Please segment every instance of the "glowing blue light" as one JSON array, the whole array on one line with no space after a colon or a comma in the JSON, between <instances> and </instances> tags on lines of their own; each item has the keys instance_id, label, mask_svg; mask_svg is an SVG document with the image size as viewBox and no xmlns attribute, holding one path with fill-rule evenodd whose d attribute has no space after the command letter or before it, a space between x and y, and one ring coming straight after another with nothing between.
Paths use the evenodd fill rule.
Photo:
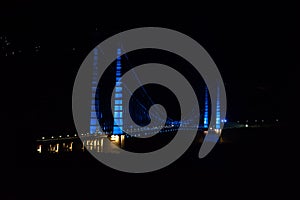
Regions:
<instances>
[{"instance_id":1,"label":"glowing blue light","mask_svg":"<svg viewBox=\"0 0 300 200\"><path fill-rule=\"evenodd\" d=\"M206 86L205 89L205 103L204 118L204 128L208 128L208 90Z\"/></svg>"},{"instance_id":2,"label":"glowing blue light","mask_svg":"<svg viewBox=\"0 0 300 200\"><path fill-rule=\"evenodd\" d=\"M114 106L115 111L122 111L122 106Z\"/></svg>"},{"instance_id":3,"label":"glowing blue light","mask_svg":"<svg viewBox=\"0 0 300 200\"><path fill-rule=\"evenodd\" d=\"M221 122L220 117L220 94L219 87L217 87L217 92L216 107L216 129L220 129L220 120Z\"/></svg>"},{"instance_id":4,"label":"glowing blue light","mask_svg":"<svg viewBox=\"0 0 300 200\"><path fill-rule=\"evenodd\" d=\"M228 121L226 119L222 119L221 121L222 123L226 123Z\"/></svg>"},{"instance_id":5,"label":"glowing blue light","mask_svg":"<svg viewBox=\"0 0 300 200\"><path fill-rule=\"evenodd\" d=\"M99 104L99 100L92 100L92 105L95 105Z\"/></svg>"},{"instance_id":6,"label":"glowing blue light","mask_svg":"<svg viewBox=\"0 0 300 200\"><path fill-rule=\"evenodd\" d=\"M122 130L117 126L114 126L113 129L113 134L122 134Z\"/></svg>"},{"instance_id":7,"label":"glowing blue light","mask_svg":"<svg viewBox=\"0 0 300 200\"><path fill-rule=\"evenodd\" d=\"M90 125L90 133L95 133L97 128L96 126Z\"/></svg>"},{"instance_id":8,"label":"glowing blue light","mask_svg":"<svg viewBox=\"0 0 300 200\"><path fill-rule=\"evenodd\" d=\"M91 118L96 118L97 117L96 112L92 111L91 114Z\"/></svg>"},{"instance_id":9,"label":"glowing blue light","mask_svg":"<svg viewBox=\"0 0 300 200\"><path fill-rule=\"evenodd\" d=\"M122 118L120 119L114 119L114 122L119 125L123 125L123 119Z\"/></svg>"},{"instance_id":10,"label":"glowing blue light","mask_svg":"<svg viewBox=\"0 0 300 200\"><path fill-rule=\"evenodd\" d=\"M118 81L117 83L116 81L116 86L121 86L122 82Z\"/></svg>"},{"instance_id":11,"label":"glowing blue light","mask_svg":"<svg viewBox=\"0 0 300 200\"><path fill-rule=\"evenodd\" d=\"M114 121L113 134L122 134L123 122L123 118L122 120L123 114L122 97L122 82L120 82L121 76L121 49L117 49L117 54L118 54L116 66L116 78L115 99L114 113L113 118L114 116ZM119 99L116 98L121 98Z\"/></svg>"},{"instance_id":12,"label":"glowing blue light","mask_svg":"<svg viewBox=\"0 0 300 200\"><path fill-rule=\"evenodd\" d=\"M93 65L92 84L92 88L91 86L92 94L91 106L90 119L90 131L88 131L92 134L99 130L99 124L97 123L98 121L96 110L96 105L99 105L99 100L95 99L97 98L96 96L98 81L97 83L98 77L98 50L96 47L93 51L94 54L93 59ZM100 116L102 116L101 114L100 112Z\"/></svg>"},{"instance_id":13,"label":"glowing blue light","mask_svg":"<svg viewBox=\"0 0 300 200\"><path fill-rule=\"evenodd\" d=\"M115 93L115 98L122 98L122 94L120 93Z\"/></svg>"},{"instance_id":14,"label":"glowing blue light","mask_svg":"<svg viewBox=\"0 0 300 200\"><path fill-rule=\"evenodd\" d=\"M92 118L90 122L90 125L96 125L97 121L97 119Z\"/></svg>"},{"instance_id":15,"label":"glowing blue light","mask_svg":"<svg viewBox=\"0 0 300 200\"><path fill-rule=\"evenodd\" d=\"M114 112L114 118L122 118L122 112Z\"/></svg>"},{"instance_id":16,"label":"glowing blue light","mask_svg":"<svg viewBox=\"0 0 300 200\"><path fill-rule=\"evenodd\" d=\"M114 91L118 92L122 92L122 87L116 87L116 90Z\"/></svg>"},{"instance_id":17,"label":"glowing blue light","mask_svg":"<svg viewBox=\"0 0 300 200\"><path fill-rule=\"evenodd\" d=\"M122 100L115 100L115 104L122 104Z\"/></svg>"}]
</instances>

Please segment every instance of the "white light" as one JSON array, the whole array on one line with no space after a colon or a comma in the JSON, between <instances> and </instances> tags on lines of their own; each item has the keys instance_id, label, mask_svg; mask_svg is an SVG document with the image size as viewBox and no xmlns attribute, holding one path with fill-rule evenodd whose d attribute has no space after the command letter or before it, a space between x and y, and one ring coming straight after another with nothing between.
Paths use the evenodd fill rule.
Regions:
<instances>
[{"instance_id":1,"label":"white light","mask_svg":"<svg viewBox=\"0 0 300 200\"><path fill-rule=\"evenodd\" d=\"M248 127L248 124L245 124L245 127Z\"/></svg>"},{"instance_id":2,"label":"white light","mask_svg":"<svg viewBox=\"0 0 300 200\"><path fill-rule=\"evenodd\" d=\"M75 134L74 136L76 137L78 135Z\"/></svg>"},{"instance_id":3,"label":"white light","mask_svg":"<svg viewBox=\"0 0 300 200\"><path fill-rule=\"evenodd\" d=\"M264 122L264 120L261 121Z\"/></svg>"},{"instance_id":4,"label":"white light","mask_svg":"<svg viewBox=\"0 0 300 200\"><path fill-rule=\"evenodd\" d=\"M61 136L60 134L59 138L63 137Z\"/></svg>"},{"instance_id":5,"label":"white light","mask_svg":"<svg viewBox=\"0 0 300 200\"><path fill-rule=\"evenodd\" d=\"M69 137L69 135L66 136Z\"/></svg>"},{"instance_id":6,"label":"white light","mask_svg":"<svg viewBox=\"0 0 300 200\"><path fill-rule=\"evenodd\" d=\"M45 138L46 137L42 137L43 141Z\"/></svg>"},{"instance_id":7,"label":"white light","mask_svg":"<svg viewBox=\"0 0 300 200\"><path fill-rule=\"evenodd\" d=\"M53 139L54 137L55 136L50 137Z\"/></svg>"},{"instance_id":8,"label":"white light","mask_svg":"<svg viewBox=\"0 0 300 200\"><path fill-rule=\"evenodd\" d=\"M111 140L116 140L117 138L117 136L116 135L112 135L111 138Z\"/></svg>"},{"instance_id":9,"label":"white light","mask_svg":"<svg viewBox=\"0 0 300 200\"><path fill-rule=\"evenodd\" d=\"M277 122L280 120L276 119L276 123Z\"/></svg>"}]
</instances>

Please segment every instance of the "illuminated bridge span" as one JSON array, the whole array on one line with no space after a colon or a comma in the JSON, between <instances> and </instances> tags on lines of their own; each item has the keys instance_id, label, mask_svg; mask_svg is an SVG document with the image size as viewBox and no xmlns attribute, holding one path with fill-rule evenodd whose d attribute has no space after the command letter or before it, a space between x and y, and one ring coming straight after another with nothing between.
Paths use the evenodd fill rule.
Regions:
<instances>
[{"instance_id":1,"label":"illuminated bridge span","mask_svg":"<svg viewBox=\"0 0 300 200\"><path fill-rule=\"evenodd\" d=\"M129 112L129 109L123 107L122 97L125 92L130 94L134 94L126 87L126 83L122 83L121 79L122 75L122 63L121 56L122 48L117 49L117 57L115 65L115 80L116 90L113 101L114 103L112 110L113 119L111 120L104 119L101 107L100 88L97 81L102 77L98 77L98 56L101 51L98 47L93 50L93 68L92 72L91 105L89 130L85 131L91 134L104 134L121 135L127 132L132 133L142 131L142 132L146 131L142 129L136 130L132 130L131 125L126 122L123 116ZM219 88L217 88L217 97L214 101L216 102L216 118L211 128L209 124L210 109L209 111L210 102L208 90L206 86L204 86L203 91L204 97L204 101L203 105L194 105L200 107L204 114L200 116L200 122L198 120L199 113L194 113L194 109L191 110L190 114L180 121L174 120L168 117L165 123L165 119L161 119L160 110L155 110L153 117L153 119L165 124L166 127L172 127L177 128L181 126L185 129L195 128L195 124L199 124L198 128L202 130L206 130L209 128L220 130L221 124L225 124L228 120L220 118L220 101ZM146 124L150 119L147 114L148 110L143 102L137 99L134 106L134 111L129 113L141 124ZM163 127L152 127L152 131L148 129L145 134L150 134ZM150 96L145 92L145 95L148 102L154 104ZM137 83L140 83L139 77L135 76ZM171 130L167 129L166 130L162 130L162 132L168 132ZM145 91L143 86L140 87ZM124 57L128 59L126 55ZM100 127L101 124L102 130Z\"/></svg>"},{"instance_id":2,"label":"illuminated bridge span","mask_svg":"<svg viewBox=\"0 0 300 200\"><path fill-rule=\"evenodd\" d=\"M95 134L85 133L81 135L81 140L77 134L71 135L63 135L47 137L43 137L39 138L36 142L37 146L37 153L44 153L46 152L50 153L71 152L82 152L86 149L98 152L107 153L118 153L118 149L117 146L123 147L127 139L131 139L126 135L120 135L93 133ZM255 128L264 128L273 127L279 124L279 119L273 120L248 120L232 122L226 122L224 129ZM154 127L152 128L144 128L124 130L126 132L132 132L134 136L139 136L142 134L153 135L159 131L163 127ZM171 126L166 126L159 132L164 134L169 132L174 133L177 129L177 127L170 125ZM188 131L193 130L195 129L186 125L182 125L183 129ZM231 142L221 137L221 140L218 142ZM203 136L203 129L199 128L199 133ZM199 142L203 142L201 140L201 137ZM109 140L105 139L109 137Z\"/></svg>"},{"instance_id":3,"label":"illuminated bridge span","mask_svg":"<svg viewBox=\"0 0 300 200\"><path fill-rule=\"evenodd\" d=\"M56 153L61 152L84 151L85 148L99 152L118 153L118 149L117 146L123 146L127 139L144 135L152 136L157 133L159 134L176 133L179 126L186 131L195 130L196 127L200 134L204 134L209 129L213 129L216 133L220 134L220 130L221 124L224 124L224 129L236 128L261 127L265 121L262 120L229 122L225 119L220 119L220 99L219 90L217 87L217 98L213 101L216 101L216 111L209 111L210 102L208 90L205 86L203 90L204 101L202 105L194 105L199 107L203 114L204 115L200 115L200 122L195 121L199 113L194 113L192 109L190 115L184 119L178 121L168 118L166 122L165 119L160 119L160 113L154 114L154 119L165 123L164 126L154 127L148 128L150 127L133 128L124 121L123 117L125 112L129 112L123 107L122 96L126 91L132 94L132 91L128 91L125 83L121 83L122 70L121 49L117 49L117 56L115 68L115 78L116 90L114 98L113 113L113 117L112 121L104 120L103 114L99 108L101 105L99 93L100 88L98 86L98 55L100 51L97 47L93 51L94 55L93 60L92 71L91 105L89 125L89 129L84 133L80 133L81 139L76 135L77 134L47 138L43 137L37 140L37 150L39 153L44 152ZM137 108L134 113L129 113L141 122L149 120L146 107L139 101L137 101ZM210 112L215 112L216 116L214 126L209 127ZM153 100L145 93L150 102ZM135 80L139 82L137 75ZM105 139L109 137L109 141ZM132 133L130 135L125 133ZM101 130L99 123L102 127Z\"/></svg>"}]
</instances>

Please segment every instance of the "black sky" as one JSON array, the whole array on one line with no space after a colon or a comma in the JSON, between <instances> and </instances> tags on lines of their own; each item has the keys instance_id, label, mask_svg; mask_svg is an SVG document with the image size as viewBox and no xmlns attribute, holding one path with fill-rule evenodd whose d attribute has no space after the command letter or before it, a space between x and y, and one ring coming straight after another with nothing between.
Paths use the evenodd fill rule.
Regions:
<instances>
[{"instance_id":1,"label":"black sky","mask_svg":"<svg viewBox=\"0 0 300 200\"><path fill-rule=\"evenodd\" d=\"M36 150L33 144L38 137L45 135L67 134L75 131L71 108L73 83L78 69L86 56L94 47L107 38L126 29L147 26L158 26L177 30L195 39L206 49L218 66L225 83L228 100L228 120L263 119L272 119L279 118L281 122L290 118L296 104L290 99L298 101L296 88L299 54L299 7L288 3L264 3L251 1L251 3L213 3L209 5L197 1L194 5L187 1L162 5L162 1L140 1L135 5L124 2L111 1L110 5L104 1L57 1L12 0L0 2L0 61L3 93L1 114L6 120L1 124L8 127L9 131L2 131L2 135L16 136L17 143L9 143L12 147L3 150L7 152L16 151L17 168L24 166L32 160L32 153ZM296 164L287 160L297 161L298 156L291 153L299 146L290 144L294 140L291 134L298 134L297 131L278 133L265 147L249 146L234 149L234 161L231 169L238 171L220 177L216 175L212 177L203 170L191 170L189 165L180 174L169 173L169 168L153 174L121 174L113 170L107 172L107 179L103 178L103 173L89 168L79 171L73 162L67 166L74 167L75 171L58 166L47 167L39 169L33 166L33 173L29 169L15 170L7 177L13 183L12 192L6 191L8 197L18 194L23 196L29 192L32 200L33 193L40 194L37 199L44 198L53 195L58 199L64 191L69 199L72 193L77 199L81 190L84 194L84 200L91 193L98 198L107 193L110 198L119 193L123 199L126 195L144 197L152 194L156 199L158 194L170 193L183 192L187 195L198 197L207 194L210 198L217 194L226 197L240 196L240 192L246 195L265 193L278 196L278 192L284 192L284 197L290 193L293 181L287 179L296 177ZM214 155L203 160L203 164L212 161L213 171L220 171L219 166L214 164ZM245 148L249 148L248 154L244 156ZM231 163L227 159L224 152L224 162ZM82 176L82 172L89 172L88 176ZM91 183L92 179L97 181L95 185ZM281 145L292 146L285 149ZM171 186L171 190L166 190L166 186ZM265 153L257 151L268 149ZM286 186L290 191L282 190ZM19 188L26 188L23 193ZM142 196L135 193L142 191ZM155 189L149 193L148 188ZM207 192L206 187L213 190ZM155 192L159 188L163 192ZM212 179L213 183L205 182ZM241 155L235 152L241 150ZM223 158L223 152L218 156ZM228 190L222 192L222 187ZM181 174L185 178L179 179ZM178 168L175 162L174 169ZM106 186L103 180L108 181ZM6 161L3 166L8 166ZM191 173L186 176L186 171Z\"/></svg>"},{"instance_id":2,"label":"black sky","mask_svg":"<svg viewBox=\"0 0 300 200\"><path fill-rule=\"evenodd\" d=\"M114 6L107 6L101 3L88 2L76 3L50 3L30 1L14 1L5 5L0 13L1 19L0 35L7 37L11 44L10 49L1 50L1 63L11 69L14 75L13 90L10 89L9 93L17 94L16 104L21 112L19 116L21 130L29 133L33 137L45 134L51 134L61 132L75 131L73 123L71 108L71 97L73 84L77 71L87 54L98 44L105 39L119 32L132 28L147 26L156 26L174 29L186 34L199 42L208 52L217 64L225 83L228 99L228 118L232 120L259 119L269 119L282 118L282 105L285 100L283 89L290 80L286 81L286 75L292 74L296 66L296 54L294 50L297 43L297 14L292 6L254 4L256 5L240 5L236 8L228 4L228 10L221 6L217 9L213 6L167 6L166 8L148 1L149 6L144 5L140 8L134 8L128 5L128 9L118 4ZM5 56L6 50L10 55L12 51L20 52L13 55ZM128 13L135 13L130 17Z\"/></svg>"}]
</instances>

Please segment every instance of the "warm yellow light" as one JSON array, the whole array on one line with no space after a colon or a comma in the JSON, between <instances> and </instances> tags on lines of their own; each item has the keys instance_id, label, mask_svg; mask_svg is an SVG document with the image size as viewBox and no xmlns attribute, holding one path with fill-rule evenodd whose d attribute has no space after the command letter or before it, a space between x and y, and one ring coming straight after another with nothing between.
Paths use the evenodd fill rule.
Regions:
<instances>
[{"instance_id":1,"label":"warm yellow light","mask_svg":"<svg viewBox=\"0 0 300 200\"><path fill-rule=\"evenodd\" d=\"M69 150L70 148L70 151L72 151L73 143L72 141L70 144Z\"/></svg>"},{"instance_id":2,"label":"warm yellow light","mask_svg":"<svg viewBox=\"0 0 300 200\"><path fill-rule=\"evenodd\" d=\"M116 142L118 143L119 141L119 136L116 136L115 141Z\"/></svg>"},{"instance_id":3,"label":"warm yellow light","mask_svg":"<svg viewBox=\"0 0 300 200\"><path fill-rule=\"evenodd\" d=\"M111 138L111 140L116 140L116 135L112 135Z\"/></svg>"},{"instance_id":4,"label":"warm yellow light","mask_svg":"<svg viewBox=\"0 0 300 200\"><path fill-rule=\"evenodd\" d=\"M103 151L103 137L100 142L101 150L102 153Z\"/></svg>"},{"instance_id":5,"label":"warm yellow light","mask_svg":"<svg viewBox=\"0 0 300 200\"><path fill-rule=\"evenodd\" d=\"M40 154L42 150L42 145L38 145L38 146L37 150Z\"/></svg>"},{"instance_id":6,"label":"warm yellow light","mask_svg":"<svg viewBox=\"0 0 300 200\"><path fill-rule=\"evenodd\" d=\"M58 153L59 149L59 144L57 142L55 152Z\"/></svg>"}]
</instances>

